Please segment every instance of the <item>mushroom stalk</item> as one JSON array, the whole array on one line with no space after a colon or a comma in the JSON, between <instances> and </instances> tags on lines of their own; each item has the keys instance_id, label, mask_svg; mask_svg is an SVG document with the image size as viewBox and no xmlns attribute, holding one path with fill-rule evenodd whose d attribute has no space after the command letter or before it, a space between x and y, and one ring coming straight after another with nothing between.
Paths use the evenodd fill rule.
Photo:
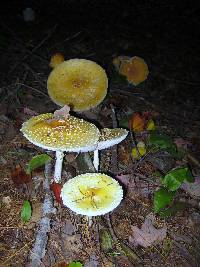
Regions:
<instances>
[{"instance_id":1,"label":"mushroom stalk","mask_svg":"<svg viewBox=\"0 0 200 267\"><path fill-rule=\"evenodd\" d=\"M86 216L86 218L88 222L88 226L91 227L93 223L93 221L92 216Z\"/></svg>"},{"instance_id":2,"label":"mushroom stalk","mask_svg":"<svg viewBox=\"0 0 200 267\"><path fill-rule=\"evenodd\" d=\"M56 151L56 160L55 167L54 178L55 182L60 182L61 179L62 167L63 160L64 154L62 151Z\"/></svg>"},{"instance_id":3,"label":"mushroom stalk","mask_svg":"<svg viewBox=\"0 0 200 267\"><path fill-rule=\"evenodd\" d=\"M94 153L93 164L95 169L98 173L99 161L99 152L97 148L95 151L94 149Z\"/></svg>"}]
</instances>

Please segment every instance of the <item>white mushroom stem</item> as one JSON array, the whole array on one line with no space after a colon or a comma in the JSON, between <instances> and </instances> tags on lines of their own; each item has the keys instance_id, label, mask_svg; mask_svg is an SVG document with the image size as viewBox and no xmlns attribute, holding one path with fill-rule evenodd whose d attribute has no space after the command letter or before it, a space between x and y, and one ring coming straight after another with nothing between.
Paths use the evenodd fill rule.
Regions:
<instances>
[{"instance_id":1,"label":"white mushroom stem","mask_svg":"<svg viewBox=\"0 0 200 267\"><path fill-rule=\"evenodd\" d=\"M55 167L54 178L55 182L60 182L61 179L62 167L63 160L64 154L62 151L56 151L56 160Z\"/></svg>"},{"instance_id":2,"label":"white mushroom stem","mask_svg":"<svg viewBox=\"0 0 200 267\"><path fill-rule=\"evenodd\" d=\"M86 216L86 218L88 222L88 226L91 227L93 223L93 221L92 216Z\"/></svg>"},{"instance_id":3,"label":"white mushroom stem","mask_svg":"<svg viewBox=\"0 0 200 267\"><path fill-rule=\"evenodd\" d=\"M99 152L97 148L95 151L94 149L94 153L93 164L95 169L98 173L99 161Z\"/></svg>"}]
</instances>

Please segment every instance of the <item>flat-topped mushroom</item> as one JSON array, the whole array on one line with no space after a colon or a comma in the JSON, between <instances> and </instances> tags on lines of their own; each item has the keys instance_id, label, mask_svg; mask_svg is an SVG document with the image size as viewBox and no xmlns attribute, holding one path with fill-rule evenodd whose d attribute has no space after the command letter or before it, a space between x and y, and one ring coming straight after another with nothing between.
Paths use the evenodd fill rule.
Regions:
<instances>
[{"instance_id":1,"label":"flat-topped mushroom","mask_svg":"<svg viewBox=\"0 0 200 267\"><path fill-rule=\"evenodd\" d=\"M73 211L78 214L89 216L93 216L102 215L107 213L115 209L120 203L123 197L123 192L122 188L116 180L109 176L101 173L87 173L85 174L79 175L67 181L63 186L61 193L61 197L63 201L63 204L69 208Z\"/></svg>"},{"instance_id":2,"label":"flat-topped mushroom","mask_svg":"<svg viewBox=\"0 0 200 267\"><path fill-rule=\"evenodd\" d=\"M47 85L49 95L53 102L54 102L60 106L69 105L73 110L78 111L88 110L89 109L95 107L102 102L105 97L107 93L108 81L107 76L104 70L101 66L94 62L89 60L83 59L72 59L65 61L58 65L53 69L48 78Z\"/></svg>"},{"instance_id":3,"label":"flat-topped mushroom","mask_svg":"<svg viewBox=\"0 0 200 267\"><path fill-rule=\"evenodd\" d=\"M23 123L21 130L24 136L31 142L36 145L45 149L56 151L56 162L54 179L57 183L61 178L62 160L63 162L64 151L69 152L86 152L95 150L100 136L100 133L97 127L93 124L81 119L72 116L66 117L56 117L51 113L46 113L33 117L27 121Z\"/></svg>"}]
</instances>

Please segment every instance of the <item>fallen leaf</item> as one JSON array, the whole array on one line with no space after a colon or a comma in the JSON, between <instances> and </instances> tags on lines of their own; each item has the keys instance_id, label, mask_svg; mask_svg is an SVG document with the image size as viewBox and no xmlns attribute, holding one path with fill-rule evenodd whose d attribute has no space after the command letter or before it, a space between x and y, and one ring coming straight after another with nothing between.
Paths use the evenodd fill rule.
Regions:
<instances>
[{"instance_id":1,"label":"fallen leaf","mask_svg":"<svg viewBox=\"0 0 200 267\"><path fill-rule=\"evenodd\" d=\"M21 185L25 183L25 184L31 182L32 178L31 180L31 175L26 173L21 167L20 165L17 165L15 169L11 172L11 177L16 187L19 187Z\"/></svg>"},{"instance_id":2,"label":"fallen leaf","mask_svg":"<svg viewBox=\"0 0 200 267\"><path fill-rule=\"evenodd\" d=\"M150 112L146 111L147 112L137 112L133 113L129 120L129 129L134 131L139 132L146 130L148 125L149 129L155 126L153 120L152 122L151 116L152 116ZM149 122L149 126L148 124Z\"/></svg>"},{"instance_id":3,"label":"fallen leaf","mask_svg":"<svg viewBox=\"0 0 200 267\"><path fill-rule=\"evenodd\" d=\"M21 212L21 217L23 222L25 223L29 221L31 217L32 213L32 210L30 202L27 200L26 199L23 203L22 209Z\"/></svg>"},{"instance_id":4,"label":"fallen leaf","mask_svg":"<svg viewBox=\"0 0 200 267\"><path fill-rule=\"evenodd\" d=\"M146 154L147 151L146 150L145 143L141 141L142 142L138 142L137 147L137 148L135 147L133 148L131 153L133 158L135 159L139 159Z\"/></svg>"},{"instance_id":5,"label":"fallen leaf","mask_svg":"<svg viewBox=\"0 0 200 267\"><path fill-rule=\"evenodd\" d=\"M130 236L129 237L129 242L131 242L134 246L138 246L139 245L145 248L146 248L158 242L161 242L165 238L167 233L167 229L165 225L163 228L157 229L155 228L153 224L155 220L155 218L153 214L151 212L146 218L140 230L137 226L131 226L132 231L132 235Z\"/></svg>"},{"instance_id":6,"label":"fallen leaf","mask_svg":"<svg viewBox=\"0 0 200 267\"><path fill-rule=\"evenodd\" d=\"M139 180L139 179L137 180L129 174L120 174L115 177L121 184L125 186L128 191L134 195L138 195L143 197L147 197L153 193L155 191L156 185L150 182L151 181Z\"/></svg>"},{"instance_id":7,"label":"fallen leaf","mask_svg":"<svg viewBox=\"0 0 200 267\"><path fill-rule=\"evenodd\" d=\"M60 195L61 193L62 185L58 183L53 182L50 186L50 188L53 192L57 202L62 204L62 200Z\"/></svg>"},{"instance_id":8,"label":"fallen leaf","mask_svg":"<svg viewBox=\"0 0 200 267\"><path fill-rule=\"evenodd\" d=\"M52 266L55 267L67 267L68 265L68 263L64 261L57 263L54 265Z\"/></svg>"},{"instance_id":9,"label":"fallen leaf","mask_svg":"<svg viewBox=\"0 0 200 267\"><path fill-rule=\"evenodd\" d=\"M153 120L152 119L148 119L150 120L148 121L146 126L146 130L151 131L151 130L155 130L155 124Z\"/></svg>"},{"instance_id":10,"label":"fallen leaf","mask_svg":"<svg viewBox=\"0 0 200 267\"><path fill-rule=\"evenodd\" d=\"M70 116L69 111L70 113L70 107L67 105L66 105L60 109L55 111L54 113L54 117L62 118L66 119Z\"/></svg>"},{"instance_id":11,"label":"fallen leaf","mask_svg":"<svg viewBox=\"0 0 200 267\"><path fill-rule=\"evenodd\" d=\"M137 112L133 114L129 121L129 129L135 131L144 131L145 127L145 121L143 115L139 112Z\"/></svg>"},{"instance_id":12,"label":"fallen leaf","mask_svg":"<svg viewBox=\"0 0 200 267\"><path fill-rule=\"evenodd\" d=\"M48 162L52 160L52 159L49 155L45 154L42 154L34 156L29 162L26 170L26 171L27 174L31 174L32 171L44 165Z\"/></svg>"},{"instance_id":13,"label":"fallen leaf","mask_svg":"<svg viewBox=\"0 0 200 267\"><path fill-rule=\"evenodd\" d=\"M69 263L67 267L83 267L82 263L77 261L72 261L74 262Z\"/></svg>"}]
</instances>

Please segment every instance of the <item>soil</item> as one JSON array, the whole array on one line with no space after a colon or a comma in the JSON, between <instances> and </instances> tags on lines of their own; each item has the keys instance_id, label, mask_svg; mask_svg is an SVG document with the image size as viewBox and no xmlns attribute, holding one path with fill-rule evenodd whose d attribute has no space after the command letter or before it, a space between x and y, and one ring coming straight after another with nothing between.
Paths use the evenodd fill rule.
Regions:
<instances>
[{"instance_id":1,"label":"soil","mask_svg":"<svg viewBox=\"0 0 200 267\"><path fill-rule=\"evenodd\" d=\"M167 228L166 238L146 248L129 242L133 226L140 228L149 214L153 214L153 193L160 184L160 178L155 174L158 170L163 174L175 166L189 165L195 179L199 177L200 133L199 76L199 14L200 10L194 3L186 1L178 1L171 3L152 1L100 1L63 1L40 1L36 4L24 2L22 6L16 0L1 11L0 28L0 138L1 142L0 159L0 177L1 181L0 192L0 266L65 266L73 261L80 261L85 267L105 266L200 266L200 227L199 195L180 189L175 197L184 203L184 207L171 217L162 219L155 214L154 226L158 229ZM57 52L62 52L66 59L83 58L95 61L105 69L109 80L108 94L99 106L87 112L75 114L93 122L100 127L113 127L114 122L111 107L115 110L114 114L118 122L132 113L148 111L152 114L156 127L173 138L181 138L191 156L177 160L158 154L156 160L143 158L136 160L131 159L131 152L135 141L145 140L147 132L138 133L133 141L131 134L116 148L111 148L101 151L100 171L108 174L115 178L121 175L127 175L127 179L133 178L138 190L129 190L129 184L124 185L124 198L120 205L109 215L95 217L91 227L84 216L77 215L56 201L55 196L48 192L56 211L48 214L50 221L50 228L47 232L47 242L41 261L36 265L31 265L31 254L39 229L46 192L43 188L45 178L43 168L35 170L30 178L23 172L31 157L46 152L28 141L20 132L21 124L35 114L53 112L59 108L49 97L46 86L48 76L51 71L49 65L50 57ZM121 55L142 57L148 65L149 73L147 80L137 86L129 84L122 79L115 70L112 63L113 58ZM78 174L90 171L92 167L84 163L84 158L78 159L76 154L66 154L63 165L62 184ZM32 209L32 217L27 223L23 223L21 216L23 201L29 199ZM31 22L24 22L22 13L28 3L35 9L35 20ZM52 173L50 177L52 183Z\"/></svg>"}]
</instances>

